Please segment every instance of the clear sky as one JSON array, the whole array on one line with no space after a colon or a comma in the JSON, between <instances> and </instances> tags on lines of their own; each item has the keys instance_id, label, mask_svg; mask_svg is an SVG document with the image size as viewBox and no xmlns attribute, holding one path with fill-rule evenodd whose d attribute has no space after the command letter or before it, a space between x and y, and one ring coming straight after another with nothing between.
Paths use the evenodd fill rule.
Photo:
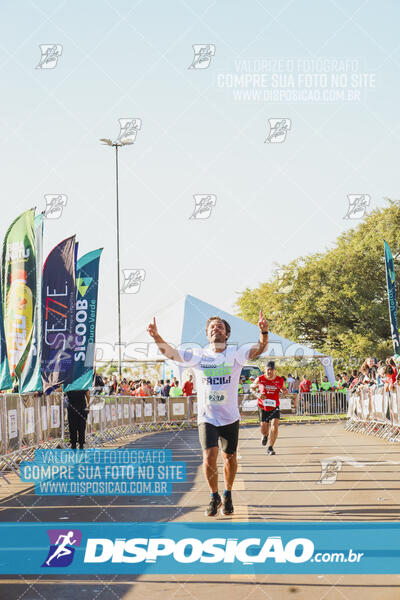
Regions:
<instances>
[{"instance_id":1,"label":"clear sky","mask_svg":"<svg viewBox=\"0 0 400 600\"><path fill-rule=\"evenodd\" d=\"M67 194L68 203L60 219L45 223L45 254L64 237L77 233L81 254L104 246L101 268L97 340L111 342L117 340L116 285L115 189L113 149L100 145L99 137L117 138L119 118L140 118L143 124L134 144L120 151L121 268L146 270L139 293L122 295L123 340L128 342L152 316L188 293L230 312L241 289L257 286L271 276L277 264L330 247L339 234L360 221L343 219L348 209L348 194L369 194L371 209L385 204L384 197L398 198L399 86L400 67L399 10L398 2L350 0L293 1L257 0L182 1L124 0L14 2L2 0L0 29L2 209L2 236L15 216L32 206L44 209L44 194ZM215 194L216 202L208 219L191 219L195 194ZM60 44L63 51L54 69L38 69L41 44ZM191 68L194 44L212 44L216 48L207 69ZM283 143L265 142L269 132L268 119L290 119L290 128ZM283 93L277 99L270 96L273 90ZM306 98L295 98L294 92L306 94Z\"/></svg>"}]
</instances>

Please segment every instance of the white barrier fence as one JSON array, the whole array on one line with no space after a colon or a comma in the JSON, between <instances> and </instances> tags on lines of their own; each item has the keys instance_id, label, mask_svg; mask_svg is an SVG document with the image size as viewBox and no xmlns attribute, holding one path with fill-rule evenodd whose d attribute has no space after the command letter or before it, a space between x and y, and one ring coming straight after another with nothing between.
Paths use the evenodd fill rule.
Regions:
<instances>
[{"instance_id":1,"label":"white barrier fence","mask_svg":"<svg viewBox=\"0 0 400 600\"><path fill-rule=\"evenodd\" d=\"M53 393L47 396L38 397L34 394L0 394L0 472L11 469L17 472L19 461L32 459L36 448L69 448L69 436L66 404L62 393ZM99 447L123 437L137 433L167 429L176 429L197 426L197 396L172 398L117 396L92 396L86 426L86 447ZM258 418L257 400L250 395L239 395L239 409L243 420L254 420ZM294 396L282 399L281 404L282 412L294 412Z\"/></svg>"},{"instance_id":2,"label":"white barrier fence","mask_svg":"<svg viewBox=\"0 0 400 600\"><path fill-rule=\"evenodd\" d=\"M36 448L69 448L69 436L66 404L62 393L53 393L47 396L37 396L33 394L0 394L0 472L11 469L17 472L19 461L32 459ZM171 398L119 396L92 396L86 427L86 447L100 447L126 436L137 433L169 429L178 429L197 426L197 396ZM331 392L319 392L314 394L288 395L280 399L280 410L282 414L312 415L345 413L347 409L347 396L341 393ZM239 408L242 421L253 422L258 420L257 399L250 394L239 395ZM368 407L371 400L357 401L353 394L349 409L360 415L358 405ZM397 424L399 420L397 411Z\"/></svg>"},{"instance_id":3,"label":"white barrier fence","mask_svg":"<svg viewBox=\"0 0 400 600\"><path fill-rule=\"evenodd\" d=\"M337 414L346 414L348 410L348 406L347 393L339 392L325 392L300 393L296 405L296 414L301 415L314 415Z\"/></svg>"},{"instance_id":4,"label":"white barrier fence","mask_svg":"<svg viewBox=\"0 0 400 600\"><path fill-rule=\"evenodd\" d=\"M345 428L350 431L372 435L393 441L400 441L400 387L396 385L392 391L384 391L383 388L371 387L362 387L356 392L350 395L347 415L348 421Z\"/></svg>"}]
</instances>

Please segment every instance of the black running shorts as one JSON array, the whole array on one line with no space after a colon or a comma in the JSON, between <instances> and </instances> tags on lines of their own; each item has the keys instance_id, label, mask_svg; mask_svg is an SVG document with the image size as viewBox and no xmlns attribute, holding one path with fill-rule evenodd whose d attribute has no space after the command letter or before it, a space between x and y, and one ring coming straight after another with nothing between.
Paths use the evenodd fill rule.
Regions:
<instances>
[{"instance_id":1,"label":"black running shorts","mask_svg":"<svg viewBox=\"0 0 400 600\"><path fill-rule=\"evenodd\" d=\"M267 411L259 407L259 416L260 422L268 422L272 420L273 419L280 419L280 412L279 408L276 408L270 411Z\"/></svg>"},{"instance_id":2,"label":"black running shorts","mask_svg":"<svg viewBox=\"0 0 400 600\"><path fill-rule=\"evenodd\" d=\"M199 438L201 446L203 450L214 447L218 447L218 443L219 439L222 451L228 454L235 454L237 449L239 432L239 420L238 420L230 424L222 426L216 426L210 423L200 423L198 426Z\"/></svg>"}]
</instances>

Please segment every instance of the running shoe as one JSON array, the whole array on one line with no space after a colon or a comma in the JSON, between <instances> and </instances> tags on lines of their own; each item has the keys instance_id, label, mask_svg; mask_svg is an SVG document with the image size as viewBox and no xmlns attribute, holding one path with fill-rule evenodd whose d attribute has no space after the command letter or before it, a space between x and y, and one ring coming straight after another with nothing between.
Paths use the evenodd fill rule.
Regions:
<instances>
[{"instance_id":1,"label":"running shoe","mask_svg":"<svg viewBox=\"0 0 400 600\"><path fill-rule=\"evenodd\" d=\"M268 436L265 436L265 434L262 438L261 442L264 447L266 445L268 440Z\"/></svg>"},{"instance_id":2,"label":"running shoe","mask_svg":"<svg viewBox=\"0 0 400 600\"><path fill-rule=\"evenodd\" d=\"M275 455L276 453L273 448L272 446L269 446L267 453L269 455Z\"/></svg>"},{"instance_id":3,"label":"running shoe","mask_svg":"<svg viewBox=\"0 0 400 600\"><path fill-rule=\"evenodd\" d=\"M205 516L211 517L216 516L218 512L218 509L221 507L222 503L221 496L220 498L219 494L217 498L212 498L205 512Z\"/></svg>"},{"instance_id":4,"label":"running shoe","mask_svg":"<svg viewBox=\"0 0 400 600\"><path fill-rule=\"evenodd\" d=\"M234 513L234 509L231 495L227 496L224 496L221 511L221 515L230 515Z\"/></svg>"}]
</instances>

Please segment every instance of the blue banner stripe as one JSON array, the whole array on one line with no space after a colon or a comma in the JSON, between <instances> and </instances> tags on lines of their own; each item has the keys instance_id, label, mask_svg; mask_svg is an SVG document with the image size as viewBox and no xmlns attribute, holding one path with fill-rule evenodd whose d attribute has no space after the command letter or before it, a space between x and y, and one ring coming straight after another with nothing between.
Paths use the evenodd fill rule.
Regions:
<instances>
[{"instance_id":1,"label":"blue banner stripe","mask_svg":"<svg viewBox=\"0 0 400 600\"><path fill-rule=\"evenodd\" d=\"M236 523L232 522L196 523L70 523L50 522L46 523L0 523L0 574L7 574L141 574L240 574L244 573L325 574L400 574L400 523L279 523Z\"/></svg>"}]
</instances>

